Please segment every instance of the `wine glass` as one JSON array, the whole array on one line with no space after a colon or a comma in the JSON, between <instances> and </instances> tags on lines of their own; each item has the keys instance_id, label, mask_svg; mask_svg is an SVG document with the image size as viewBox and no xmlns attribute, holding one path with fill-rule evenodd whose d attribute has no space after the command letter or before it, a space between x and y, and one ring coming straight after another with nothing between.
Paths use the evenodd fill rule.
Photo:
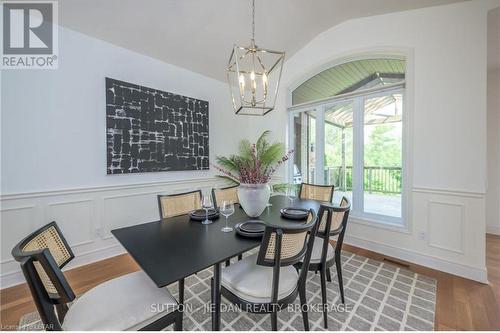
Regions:
<instances>
[{"instance_id":1,"label":"wine glass","mask_svg":"<svg viewBox=\"0 0 500 333\"><path fill-rule=\"evenodd\" d=\"M270 191L270 196L269 200L270 200L274 190L273 187L273 185L272 184L268 184ZM268 208L274 205L271 204L268 200L268 204L267 202L266 207L268 207Z\"/></svg>"},{"instance_id":2,"label":"wine glass","mask_svg":"<svg viewBox=\"0 0 500 333\"><path fill-rule=\"evenodd\" d=\"M232 215L234 212L234 205L232 201L228 201L224 200L219 208L219 212L223 215L225 216L226 223L224 227L220 230L224 232L229 232L233 231L233 228L228 226L228 217Z\"/></svg>"},{"instance_id":3,"label":"wine glass","mask_svg":"<svg viewBox=\"0 0 500 333\"><path fill-rule=\"evenodd\" d=\"M293 203L297 195L296 190L296 188L293 184L286 189L286 194L290 201L291 201L291 205L293 206Z\"/></svg>"},{"instance_id":4,"label":"wine glass","mask_svg":"<svg viewBox=\"0 0 500 333\"><path fill-rule=\"evenodd\" d=\"M208 219L208 210L212 208L213 208L213 204L212 200L211 195L205 194L202 196L201 205L204 210L205 210L206 214L206 219L202 221L202 224L211 224L212 222L212 221Z\"/></svg>"}]
</instances>

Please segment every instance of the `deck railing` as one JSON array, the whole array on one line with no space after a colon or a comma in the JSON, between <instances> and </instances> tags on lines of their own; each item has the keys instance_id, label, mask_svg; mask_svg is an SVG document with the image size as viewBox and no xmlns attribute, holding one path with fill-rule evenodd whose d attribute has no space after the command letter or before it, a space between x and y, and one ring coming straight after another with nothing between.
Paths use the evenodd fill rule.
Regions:
<instances>
[{"instance_id":1,"label":"deck railing","mask_svg":"<svg viewBox=\"0 0 500 333\"><path fill-rule=\"evenodd\" d=\"M366 192L371 193L400 194L401 192L402 167L389 167L367 166L364 169L364 188ZM343 166L331 166L325 168L325 175L324 175L326 183L335 185L335 187L340 189L343 191L352 191L352 166L346 166L345 175L344 177ZM314 179L315 170L312 168L310 171L309 179Z\"/></svg>"}]
</instances>

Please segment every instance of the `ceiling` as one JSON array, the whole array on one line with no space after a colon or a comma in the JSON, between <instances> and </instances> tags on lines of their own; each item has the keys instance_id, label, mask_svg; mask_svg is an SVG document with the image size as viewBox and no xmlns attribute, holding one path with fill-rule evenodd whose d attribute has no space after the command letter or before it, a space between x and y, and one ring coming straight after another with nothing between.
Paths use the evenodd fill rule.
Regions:
<instances>
[{"instance_id":1,"label":"ceiling","mask_svg":"<svg viewBox=\"0 0 500 333\"><path fill-rule=\"evenodd\" d=\"M405 79L405 61L397 59L364 59L345 63L332 67L323 71L312 77L303 83L292 92L292 105L294 105L322 99L351 92L399 82Z\"/></svg>"},{"instance_id":2,"label":"ceiling","mask_svg":"<svg viewBox=\"0 0 500 333\"><path fill-rule=\"evenodd\" d=\"M97 38L222 81L225 80L225 69L233 43L247 45L250 39L251 17L250 0L59 0L59 20L61 25ZM463 0L256 0L256 41L259 46L286 52L288 58L322 31L349 19L457 2Z\"/></svg>"}]
</instances>

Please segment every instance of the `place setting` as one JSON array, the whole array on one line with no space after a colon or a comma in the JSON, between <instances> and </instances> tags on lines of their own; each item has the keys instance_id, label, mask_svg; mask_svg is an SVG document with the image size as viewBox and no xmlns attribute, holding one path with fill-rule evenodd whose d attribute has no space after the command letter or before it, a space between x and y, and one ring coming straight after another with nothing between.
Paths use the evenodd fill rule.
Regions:
<instances>
[{"instance_id":1,"label":"place setting","mask_svg":"<svg viewBox=\"0 0 500 333\"><path fill-rule=\"evenodd\" d=\"M201 209L199 209L192 211L188 214L190 220L195 221L201 221L202 224L207 225L213 223L213 219L214 220L219 218L219 211L214 207L212 199L210 195L204 194L201 198Z\"/></svg>"},{"instance_id":2,"label":"place setting","mask_svg":"<svg viewBox=\"0 0 500 333\"><path fill-rule=\"evenodd\" d=\"M304 220L308 218L309 210L301 208L294 207L294 202L297 197L297 191L295 185L290 185L286 190L286 195L288 199L289 199L291 203L291 207L287 207L280 209L280 213L283 218L293 220Z\"/></svg>"}]
</instances>

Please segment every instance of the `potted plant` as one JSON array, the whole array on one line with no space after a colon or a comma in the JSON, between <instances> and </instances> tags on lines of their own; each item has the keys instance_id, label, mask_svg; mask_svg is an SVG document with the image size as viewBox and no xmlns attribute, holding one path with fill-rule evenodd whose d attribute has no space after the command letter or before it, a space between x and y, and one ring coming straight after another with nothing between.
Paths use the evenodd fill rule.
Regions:
<instances>
[{"instance_id":1,"label":"potted plant","mask_svg":"<svg viewBox=\"0 0 500 333\"><path fill-rule=\"evenodd\" d=\"M239 154L227 157L219 156L216 157L217 165L213 166L223 174L218 176L228 180L233 183L239 184L238 191L238 197L241 205L247 215L251 217L258 217L264 210L269 200L270 194L269 182L272 176L281 165L288 160L293 151L293 149L285 153L285 145L282 143L269 143L268 138L270 131L264 131L255 144L247 140L242 140L239 145Z\"/></svg>"}]
</instances>

